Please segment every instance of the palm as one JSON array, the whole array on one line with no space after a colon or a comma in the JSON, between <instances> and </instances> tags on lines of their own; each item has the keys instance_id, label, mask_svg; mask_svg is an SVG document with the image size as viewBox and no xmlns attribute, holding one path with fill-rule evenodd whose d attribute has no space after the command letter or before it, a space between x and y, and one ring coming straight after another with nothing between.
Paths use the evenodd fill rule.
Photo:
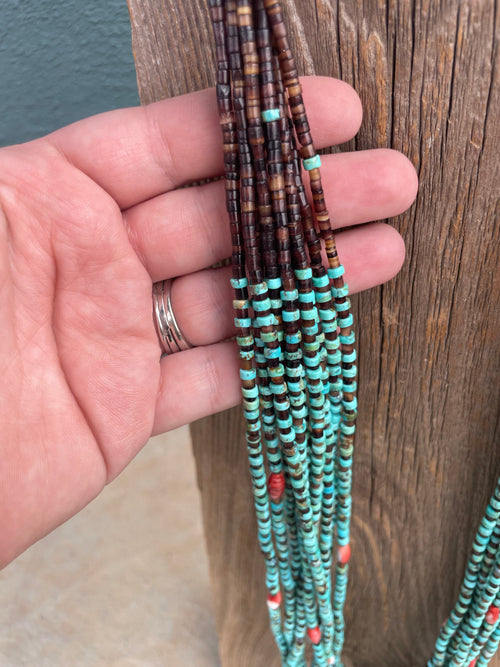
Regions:
<instances>
[{"instance_id":1,"label":"palm","mask_svg":"<svg viewBox=\"0 0 500 667\"><path fill-rule=\"evenodd\" d=\"M205 92L145 109L116 112L68 127L43 140L0 151L0 274L2 335L0 339L2 456L0 460L0 565L87 504L134 456L150 436L238 402L237 357L233 343L221 342L232 334L231 299L226 269L208 270L204 268L230 254L223 220L223 189L220 182L181 191L176 186L219 173L221 158L212 93ZM397 213L412 202L415 180L412 172L396 153L375 151L357 156L358 164L349 165L349 158L342 169L368 181L363 198L353 202L337 191L338 224L349 225ZM385 225L367 225L338 235L350 286L357 290L383 282L396 272L402 260L401 240ZM161 360L151 312L151 281L177 276L173 298L179 325L196 348ZM341 124L316 121L319 146L348 139L358 122L355 117ZM358 109L355 95L330 81L331 95L343 95L346 120ZM342 156L332 157L330 180L338 182ZM382 260L368 269L362 256L375 250ZM327 100L324 79L320 86L308 81L309 96L321 89L321 100ZM385 178L392 168L392 184L380 187L382 164ZM183 161L177 163L174 152L182 148ZM191 114L199 135L192 131Z\"/></svg>"},{"instance_id":2,"label":"palm","mask_svg":"<svg viewBox=\"0 0 500 667\"><path fill-rule=\"evenodd\" d=\"M119 207L103 190L49 146L43 146L35 162L28 160L27 147L10 149L2 154L5 167L0 200L6 223L7 242L3 249L10 254L2 264L3 322L12 328L0 341L2 359L6 361L2 394L15 400L21 413L2 416L2 427L7 419L1 466L10 467L18 454L18 441L26 443L27 450L21 459L21 485L4 487L7 503L31 516L48 503L63 515L77 510L100 490L108 478L116 475L151 434L160 372L159 349L152 324L150 303L151 279L128 241ZM16 194L20 183L25 191L22 199ZM42 173L43 190L39 187Z\"/></svg>"}]
</instances>

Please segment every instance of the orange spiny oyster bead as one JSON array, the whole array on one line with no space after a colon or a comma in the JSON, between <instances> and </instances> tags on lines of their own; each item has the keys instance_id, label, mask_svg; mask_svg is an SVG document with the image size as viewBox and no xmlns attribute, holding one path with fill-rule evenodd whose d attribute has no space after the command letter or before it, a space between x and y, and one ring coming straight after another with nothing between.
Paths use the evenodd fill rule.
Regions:
<instances>
[{"instance_id":1,"label":"orange spiny oyster bead","mask_svg":"<svg viewBox=\"0 0 500 667\"><path fill-rule=\"evenodd\" d=\"M268 480L268 491L270 496L272 500L276 501L280 500L284 492L285 488L285 480L284 475L281 471L280 473L271 473Z\"/></svg>"},{"instance_id":2,"label":"orange spiny oyster bead","mask_svg":"<svg viewBox=\"0 0 500 667\"><path fill-rule=\"evenodd\" d=\"M307 629L307 633L310 639L313 644L319 644L319 643L321 639L321 631L318 625L317 627Z\"/></svg>"},{"instance_id":3,"label":"orange spiny oyster bead","mask_svg":"<svg viewBox=\"0 0 500 667\"><path fill-rule=\"evenodd\" d=\"M487 623L491 624L495 624L497 621L500 615L500 610L499 608L494 606L495 605L491 605L488 610L485 618Z\"/></svg>"},{"instance_id":4,"label":"orange spiny oyster bead","mask_svg":"<svg viewBox=\"0 0 500 667\"><path fill-rule=\"evenodd\" d=\"M339 563L344 564L348 563L350 559L351 555L351 549L350 544L346 544L348 545L343 545L339 546L337 554L337 559Z\"/></svg>"},{"instance_id":5,"label":"orange spiny oyster bead","mask_svg":"<svg viewBox=\"0 0 500 667\"><path fill-rule=\"evenodd\" d=\"M268 594L267 599L267 603L269 607L269 608L274 610L278 609L281 603L282 599L281 593L279 590L278 593L274 595L270 594Z\"/></svg>"}]
</instances>

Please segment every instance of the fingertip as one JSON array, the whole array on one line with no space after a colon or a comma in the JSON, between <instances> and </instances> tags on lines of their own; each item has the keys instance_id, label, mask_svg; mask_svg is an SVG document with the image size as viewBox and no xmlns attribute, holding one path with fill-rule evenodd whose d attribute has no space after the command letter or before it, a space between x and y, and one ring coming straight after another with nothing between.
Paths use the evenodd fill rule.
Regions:
<instances>
[{"instance_id":1,"label":"fingertip","mask_svg":"<svg viewBox=\"0 0 500 667\"><path fill-rule=\"evenodd\" d=\"M209 386L208 398L209 398L207 415L212 414L228 409L237 405L241 402L241 385L239 372L240 364L238 348L237 344L235 340L230 340L210 347L214 348L214 353L207 356L206 363L207 375Z\"/></svg>"},{"instance_id":2,"label":"fingertip","mask_svg":"<svg viewBox=\"0 0 500 667\"><path fill-rule=\"evenodd\" d=\"M343 143L353 138L358 131L362 121L363 113L361 100L355 90L347 83L332 77L318 76L302 77L306 110L310 119L313 137L316 147L321 148Z\"/></svg>"},{"instance_id":3,"label":"fingertip","mask_svg":"<svg viewBox=\"0 0 500 667\"><path fill-rule=\"evenodd\" d=\"M394 211L393 215L397 215L407 210L413 203L416 197L418 190L418 176L415 168L411 161L402 153L393 149L376 149L381 152L382 157L388 158L383 160L383 164L387 165L387 176L384 180L385 193L386 197L392 199Z\"/></svg>"},{"instance_id":4,"label":"fingertip","mask_svg":"<svg viewBox=\"0 0 500 667\"><path fill-rule=\"evenodd\" d=\"M352 294L371 288L389 281L400 271L405 259L405 247L404 240L396 229L385 223L376 222L345 230L337 233L337 244L340 258L346 269L346 279Z\"/></svg>"},{"instance_id":5,"label":"fingertip","mask_svg":"<svg viewBox=\"0 0 500 667\"><path fill-rule=\"evenodd\" d=\"M380 266L384 267L381 283L389 281L399 273L404 263L406 255L406 248L404 240L400 233L396 229L390 225L385 223L376 223L382 226L385 243L378 244L378 255L376 258Z\"/></svg>"},{"instance_id":6,"label":"fingertip","mask_svg":"<svg viewBox=\"0 0 500 667\"><path fill-rule=\"evenodd\" d=\"M405 211L414 201L418 187L418 179L412 163L401 153L392 149L371 149L373 150L351 152L325 156L325 185L327 189L333 188L334 192L332 214L336 222L336 226L351 224L395 216Z\"/></svg>"},{"instance_id":7,"label":"fingertip","mask_svg":"<svg viewBox=\"0 0 500 667\"><path fill-rule=\"evenodd\" d=\"M235 340L194 348L178 353L165 356L161 361L161 385L158 395L152 435L160 434L196 420L235 406L241 401L241 393L238 369L239 365L238 349Z\"/></svg>"},{"instance_id":8,"label":"fingertip","mask_svg":"<svg viewBox=\"0 0 500 667\"><path fill-rule=\"evenodd\" d=\"M337 80L337 104L344 108L346 113L346 127L347 141L357 134L361 126L363 118L363 109L361 100L358 94L351 85L341 80Z\"/></svg>"}]
</instances>

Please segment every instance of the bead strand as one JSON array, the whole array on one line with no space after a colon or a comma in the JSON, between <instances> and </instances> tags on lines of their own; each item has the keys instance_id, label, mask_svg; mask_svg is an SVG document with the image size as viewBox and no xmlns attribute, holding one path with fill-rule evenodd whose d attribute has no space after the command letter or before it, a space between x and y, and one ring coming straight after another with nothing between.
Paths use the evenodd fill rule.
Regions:
<instances>
[{"instance_id":1,"label":"bead strand","mask_svg":"<svg viewBox=\"0 0 500 667\"><path fill-rule=\"evenodd\" d=\"M306 667L306 642L311 644L312 667L340 666L344 637L344 608L351 550L350 540L352 465L357 409L357 369L351 305L324 196L321 175L321 159L314 146L279 0L208 0L217 53L216 94L222 134L227 208L231 238L233 302L249 465L260 547L265 559L270 623L285 667ZM440 631L429 667L482 667L488 663L500 643L500 479L477 533L457 603ZM302 178L308 172L313 206L308 202ZM321 240L324 244L329 268L323 266Z\"/></svg>"},{"instance_id":2,"label":"bead strand","mask_svg":"<svg viewBox=\"0 0 500 667\"><path fill-rule=\"evenodd\" d=\"M486 665L495 652L496 648L491 652L494 645L498 646L497 631L497 617L494 624L488 622L487 617L491 607L497 609L500 602L500 552L499 548L500 538L500 478L477 532L457 602L449 617L441 629L436 644L434 654L428 663L428 667L448 667L460 665L467 667L476 659L476 665Z\"/></svg>"},{"instance_id":3,"label":"bead strand","mask_svg":"<svg viewBox=\"0 0 500 667\"><path fill-rule=\"evenodd\" d=\"M317 215L320 190L319 159L310 154L312 144L303 110L289 89L295 74L287 53L284 59L276 32L286 41L286 34L275 19L280 5L262 0L210 0L217 55L217 95L223 138L227 206L231 230L235 321L240 359L244 416L247 424L247 447L257 521L257 536L265 558L270 622L285 666L306 667L305 638L312 644L313 666L340 664L339 652L343 641L343 603L346 579L344 549L334 587L331 572L334 537L345 539L350 509L350 468L348 464L352 401L341 402L353 387L352 350L342 348L342 336L351 338L347 296L333 291L344 284L339 276L329 278L322 264L320 244L311 207L305 198L300 157L311 174Z\"/></svg>"}]
</instances>

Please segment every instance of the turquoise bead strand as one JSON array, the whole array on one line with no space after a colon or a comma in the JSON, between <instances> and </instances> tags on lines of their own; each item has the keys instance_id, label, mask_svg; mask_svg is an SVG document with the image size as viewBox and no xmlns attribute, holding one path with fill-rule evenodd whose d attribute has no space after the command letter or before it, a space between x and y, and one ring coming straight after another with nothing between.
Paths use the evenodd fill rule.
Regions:
<instances>
[{"instance_id":1,"label":"turquoise bead strand","mask_svg":"<svg viewBox=\"0 0 500 667\"><path fill-rule=\"evenodd\" d=\"M457 602L449 617L443 626L437 640L433 656L428 663L428 667L468 667L472 665L487 665L497 648L500 635L499 626L500 602L500 478L477 532Z\"/></svg>"},{"instance_id":2,"label":"turquoise bead strand","mask_svg":"<svg viewBox=\"0 0 500 667\"><path fill-rule=\"evenodd\" d=\"M249 467L255 511L257 538L265 560L270 625L285 667L307 667L306 646L309 642L313 667L341 667L345 628L344 611L351 551L352 469L357 410L357 364L351 305L325 201L321 177L321 160L313 143L279 0L209 0L217 54L216 92L223 140L227 208L232 245L233 303ZM440 631L429 667L482 667L488 664L500 641L500 480L478 530L456 605ZM307 172L313 204L308 203L303 177ZM323 266L323 246L329 268Z\"/></svg>"},{"instance_id":3,"label":"turquoise bead strand","mask_svg":"<svg viewBox=\"0 0 500 667\"><path fill-rule=\"evenodd\" d=\"M260 548L265 557L270 622L284 665L306 667L306 641L312 644L313 666L340 665L344 624L343 617L348 559L352 441L355 416L352 315L322 195L319 171L321 161L312 144L296 74L278 54L289 53L278 3L260 0L212 0L210 6L219 63L217 91L223 133L226 174L226 198L233 242L233 275L235 323L240 354L243 408L246 423L248 456ZM314 211L307 202L302 177L302 166L308 171L314 196ZM323 268L320 237L325 239L331 275ZM335 544L342 555L333 576Z\"/></svg>"}]
</instances>

